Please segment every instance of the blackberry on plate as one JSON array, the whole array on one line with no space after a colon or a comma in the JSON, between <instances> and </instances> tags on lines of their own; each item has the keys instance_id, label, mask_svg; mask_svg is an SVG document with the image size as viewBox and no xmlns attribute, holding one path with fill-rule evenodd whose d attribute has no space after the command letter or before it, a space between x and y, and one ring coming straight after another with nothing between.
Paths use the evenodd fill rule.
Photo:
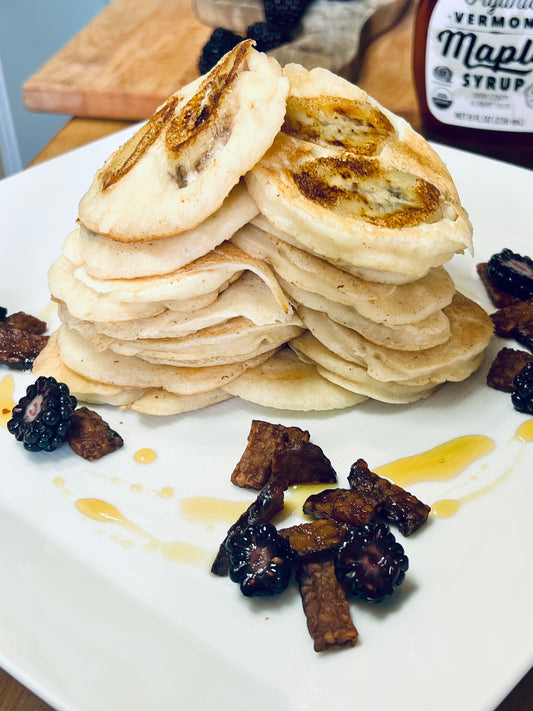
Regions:
<instances>
[{"instance_id":1,"label":"blackberry on plate","mask_svg":"<svg viewBox=\"0 0 533 711\"><path fill-rule=\"evenodd\" d=\"M12 410L12 417L7 424L8 431L19 441L23 442L25 448L30 451L35 452L40 450L53 451L63 444L67 436L77 404L76 398L71 395L67 385L59 382L53 377L40 376L32 385L28 386L26 393Z\"/></svg>"},{"instance_id":2,"label":"blackberry on plate","mask_svg":"<svg viewBox=\"0 0 533 711\"><path fill-rule=\"evenodd\" d=\"M299 22L311 0L263 0L263 5L265 17L267 23L293 27Z\"/></svg>"},{"instance_id":3,"label":"blackberry on plate","mask_svg":"<svg viewBox=\"0 0 533 711\"><path fill-rule=\"evenodd\" d=\"M248 39L253 39L256 43L256 49L261 52L266 52L279 46L288 40L290 36L287 28L276 24L264 22L257 22L248 27L246 34Z\"/></svg>"},{"instance_id":4,"label":"blackberry on plate","mask_svg":"<svg viewBox=\"0 0 533 711\"><path fill-rule=\"evenodd\" d=\"M514 408L520 412L533 415L533 362L529 362L523 367L515 377L513 383L513 389L511 398Z\"/></svg>"},{"instance_id":5,"label":"blackberry on plate","mask_svg":"<svg viewBox=\"0 0 533 711\"><path fill-rule=\"evenodd\" d=\"M199 70L202 75L206 73L215 66L215 65L224 55L230 51L239 43L244 39L240 36L225 28L219 27L214 30L202 50L198 65Z\"/></svg>"},{"instance_id":6,"label":"blackberry on plate","mask_svg":"<svg viewBox=\"0 0 533 711\"><path fill-rule=\"evenodd\" d=\"M509 294L523 300L528 300L533 298L533 260L528 256L524 256L517 254L506 248L499 253L492 255L489 260L487 268L487 273L489 277L494 284Z\"/></svg>"},{"instance_id":7,"label":"blackberry on plate","mask_svg":"<svg viewBox=\"0 0 533 711\"><path fill-rule=\"evenodd\" d=\"M225 545L229 558L229 574L232 581L239 583L242 593L246 596L269 596L281 593L287 586L291 576L294 557L288 540L279 535L274 525L267 523L260 525L252 525L248 527L241 533L235 533L228 538Z\"/></svg>"},{"instance_id":8,"label":"blackberry on plate","mask_svg":"<svg viewBox=\"0 0 533 711\"><path fill-rule=\"evenodd\" d=\"M337 577L347 592L357 598L373 602L380 602L392 594L396 586L400 585L404 578L409 564L403 548L395 539L393 534L385 523L374 521L351 530L335 557L335 570Z\"/></svg>"}]
</instances>

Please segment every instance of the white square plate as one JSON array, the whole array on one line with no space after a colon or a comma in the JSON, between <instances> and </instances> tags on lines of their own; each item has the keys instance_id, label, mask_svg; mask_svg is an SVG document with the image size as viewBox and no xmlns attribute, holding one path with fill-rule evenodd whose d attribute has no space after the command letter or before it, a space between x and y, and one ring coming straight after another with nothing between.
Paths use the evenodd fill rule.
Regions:
<instances>
[{"instance_id":1,"label":"white square plate","mask_svg":"<svg viewBox=\"0 0 533 711\"><path fill-rule=\"evenodd\" d=\"M533 568L531 560L533 482L531 464L533 445L518 441L514 433L526 417L514 411L509 396L485 386L487 367L502 343L495 339L479 372L463 384L447 384L429 399L406 407L369 402L344 412L306 415L262 409L236 399L184 416L155 419L106 407L96 408L126 440L123 449L92 464L77 457L66 446L51 454L30 454L0 427L0 664L59 710L90 711L251 708L255 711L335 708L491 711L533 663ZM426 526L403 543L411 564L405 582L388 602L373 607L352 603L352 613L361 638L355 648L326 654L314 653L295 586L276 599L247 600L229 580L211 576L208 567L230 522L190 519L181 508L189 497L203 496L250 502L254 494L233 488L228 477L244 449L252 418L303 426L331 459L343 486L352 462L363 456L372 468L463 435L482 434L495 440L495 449L450 482L413 485L410 489L428 503L476 492L450 519L432 517ZM75 221L78 201L108 154L125 139L125 131L0 182L0 305L38 315L50 312L46 272ZM474 225L476 256L456 256L449 268L459 288L490 308L474 266L505 246L532 254L533 172L439 146ZM83 515L74 504L81 498L98 498L118 508L126 522L95 521ZM0 375L14 378L16 401L34 377L2 368ZM189 563L176 559L180 542L197 546L203 554ZM133 454L146 446L158 454L153 464L137 464Z\"/></svg>"}]
</instances>

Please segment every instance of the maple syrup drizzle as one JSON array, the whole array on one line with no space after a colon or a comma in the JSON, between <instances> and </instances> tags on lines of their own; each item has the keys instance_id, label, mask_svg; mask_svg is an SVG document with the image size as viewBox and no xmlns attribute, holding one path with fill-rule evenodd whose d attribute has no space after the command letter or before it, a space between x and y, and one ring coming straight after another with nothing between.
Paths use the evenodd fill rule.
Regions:
<instances>
[{"instance_id":1,"label":"maple syrup drizzle","mask_svg":"<svg viewBox=\"0 0 533 711\"><path fill-rule=\"evenodd\" d=\"M188 543L177 541L165 542L158 539L126 517L113 505L100 499L92 498L82 498L75 502L76 508L85 516L93 520L100 522L118 524L144 538L148 541L147 550L159 550L165 558L177 562L185 562L197 564L203 564L209 561L209 555L198 547Z\"/></svg>"},{"instance_id":2,"label":"maple syrup drizzle","mask_svg":"<svg viewBox=\"0 0 533 711\"><path fill-rule=\"evenodd\" d=\"M502 475L492 482L477 490L469 493L457 499L443 499L436 502L431 506L431 515L440 518L449 518L457 513L462 506L492 491L510 476L516 467L522 454L521 450L516 453L512 464L506 469Z\"/></svg>"},{"instance_id":3,"label":"maple syrup drizzle","mask_svg":"<svg viewBox=\"0 0 533 711\"><path fill-rule=\"evenodd\" d=\"M0 382L0 425L7 428L7 423L11 418L12 410L16 403L13 398L15 386L13 376L9 374L4 376Z\"/></svg>"},{"instance_id":4,"label":"maple syrup drizzle","mask_svg":"<svg viewBox=\"0 0 533 711\"><path fill-rule=\"evenodd\" d=\"M218 522L231 524L237 520L250 504L250 502L246 502L233 501L212 497L189 497L184 499L180 503L180 512L184 518L190 521L200 523L211 523Z\"/></svg>"},{"instance_id":5,"label":"maple syrup drizzle","mask_svg":"<svg viewBox=\"0 0 533 711\"><path fill-rule=\"evenodd\" d=\"M474 462L492 452L496 445L495 440L483 435L466 435L448 441L429 450L412 456L402 458L374 469L375 473L388 478L404 488L414 483L447 481L456 477Z\"/></svg>"}]
</instances>

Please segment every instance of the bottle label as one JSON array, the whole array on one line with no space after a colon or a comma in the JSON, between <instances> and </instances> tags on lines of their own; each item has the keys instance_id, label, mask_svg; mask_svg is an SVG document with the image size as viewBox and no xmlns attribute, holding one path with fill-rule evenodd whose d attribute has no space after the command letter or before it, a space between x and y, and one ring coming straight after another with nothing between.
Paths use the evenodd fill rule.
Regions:
<instances>
[{"instance_id":1,"label":"bottle label","mask_svg":"<svg viewBox=\"0 0 533 711\"><path fill-rule=\"evenodd\" d=\"M429 22L426 50L426 90L429 109L436 119L445 124L480 129L515 132L533 132L533 0L438 0Z\"/></svg>"}]
</instances>

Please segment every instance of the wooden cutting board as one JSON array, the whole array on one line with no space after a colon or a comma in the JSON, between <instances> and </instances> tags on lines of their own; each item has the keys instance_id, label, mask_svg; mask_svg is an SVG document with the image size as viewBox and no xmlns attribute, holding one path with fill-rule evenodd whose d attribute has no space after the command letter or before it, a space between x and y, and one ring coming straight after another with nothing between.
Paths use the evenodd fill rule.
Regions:
<instances>
[{"instance_id":1,"label":"wooden cutting board","mask_svg":"<svg viewBox=\"0 0 533 711\"><path fill-rule=\"evenodd\" d=\"M209 17L208 5L197 3L195 12L189 0L114 0L82 31L35 73L23 86L24 103L29 110L83 117L128 120L140 120L150 117L154 111L171 93L198 76L197 62L202 48L212 32L212 25L219 21ZM410 0L355 0L357 11L353 24L352 57L342 73L355 80L362 51L371 40L396 23ZM345 6L350 3L332 3Z\"/></svg>"},{"instance_id":2,"label":"wooden cutting board","mask_svg":"<svg viewBox=\"0 0 533 711\"><path fill-rule=\"evenodd\" d=\"M193 13L190 0L114 0L96 18L23 84L23 99L28 110L77 116L130 120L140 120L151 116L155 108L180 87L198 76L197 63L200 49L209 37L212 29L199 21Z\"/></svg>"}]
</instances>

